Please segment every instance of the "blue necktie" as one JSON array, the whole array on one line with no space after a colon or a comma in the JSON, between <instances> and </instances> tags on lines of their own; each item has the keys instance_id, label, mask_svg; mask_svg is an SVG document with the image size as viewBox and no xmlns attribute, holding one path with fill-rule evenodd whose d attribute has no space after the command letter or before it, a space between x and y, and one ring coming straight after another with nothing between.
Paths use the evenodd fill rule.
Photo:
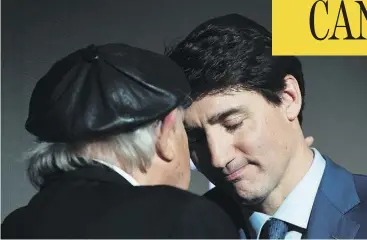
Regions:
<instances>
[{"instance_id":1,"label":"blue necktie","mask_svg":"<svg viewBox=\"0 0 367 240\"><path fill-rule=\"evenodd\" d=\"M281 220L274 218L270 218L264 225L262 228L260 235L260 239L285 239L285 237L288 231L288 224L285 222Z\"/></svg>"}]
</instances>

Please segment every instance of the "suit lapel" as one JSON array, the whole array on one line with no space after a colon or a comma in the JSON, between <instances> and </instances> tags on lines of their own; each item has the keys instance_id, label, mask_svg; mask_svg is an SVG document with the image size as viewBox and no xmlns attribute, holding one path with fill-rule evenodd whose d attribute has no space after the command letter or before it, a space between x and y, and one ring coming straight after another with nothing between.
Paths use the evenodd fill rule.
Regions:
<instances>
[{"instance_id":1,"label":"suit lapel","mask_svg":"<svg viewBox=\"0 0 367 240\"><path fill-rule=\"evenodd\" d=\"M329 158L325 157L326 163L326 168L317 194L315 200L308 225L307 238L312 239L316 238L321 239L328 239L332 238L337 239L353 239L356 235L360 226L359 224L349 219L345 214L359 203L360 201L355 188L352 174L351 174L344 169L334 163Z\"/></svg>"}]
</instances>

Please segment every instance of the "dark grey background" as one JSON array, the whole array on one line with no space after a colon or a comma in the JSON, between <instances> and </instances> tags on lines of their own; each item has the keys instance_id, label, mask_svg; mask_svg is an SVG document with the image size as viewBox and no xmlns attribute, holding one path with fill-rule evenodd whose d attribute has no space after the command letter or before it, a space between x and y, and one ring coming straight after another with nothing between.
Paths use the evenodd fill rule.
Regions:
<instances>
[{"instance_id":1,"label":"dark grey background","mask_svg":"<svg viewBox=\"0 0 367 240\"><path fill-rule=\"evenodd\" d=\"M44 74L53 62L72 51L92 43L122 42L163 53L164 44L183 37L199 23L211 17L236 12L252 18L271 30L271 0L246 1L203 0L180 1L176 0L98 0L61 0L57 1L41 0L2 0L2 86L1 90L2 102L2 142L1 194L2 220L10 211L27 203L35 191L27 181L25 173L26 164L21 161L22 153L31 146L33 138L27 134L24 128L30 94L38 78ZM367 101L365 94L367 87L367 57L306 57L301 59L304 65L307 93L304 125L305 133L314 136L316 140L314 146L351 171L357 173L367 173L367 161L364 155L367 145L366 137ZM208 182L198 173L194 172L190 190L197 193L203 193L208 187Z\"/></svg>"}]
</instances>

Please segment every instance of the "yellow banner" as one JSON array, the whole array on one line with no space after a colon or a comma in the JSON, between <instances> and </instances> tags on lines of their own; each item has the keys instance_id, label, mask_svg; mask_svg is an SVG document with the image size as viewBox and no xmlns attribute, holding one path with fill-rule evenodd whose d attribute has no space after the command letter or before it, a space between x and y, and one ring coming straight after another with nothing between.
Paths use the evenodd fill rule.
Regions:
<instances>
[{"instance_id":1,"label":"yellow banner","mask_svg":"<svg viewBox=\"0 0 367 240\"><path fill-rule=\"evenodd\" d=\"M301 55L305 56L309 55L318 56L346 56L367 55L367 0L272 0L272 47L273 55Z\"/></svg>"}]
</instances>

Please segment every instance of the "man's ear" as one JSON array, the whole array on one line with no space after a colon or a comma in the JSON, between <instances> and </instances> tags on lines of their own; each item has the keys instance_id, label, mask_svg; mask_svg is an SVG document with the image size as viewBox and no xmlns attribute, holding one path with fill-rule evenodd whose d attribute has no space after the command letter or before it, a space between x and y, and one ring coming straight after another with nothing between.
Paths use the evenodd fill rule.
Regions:
<instances>
[{"instance_id":1,"label":"man's ear","mask_svg":"<svg viewBox=\"0 0 367 240\"><path fill-rule=\"evenodd\" d=\"M290 75L286 75L284 79L285 83L285 87L281 97L282 97L282 105L284 106L285 114L289 121L293 121L293 120L297 119L298 116L300 112L302 104L302 98L299 86L297 80L294 76Z\"/></svg>"},{"instance_id":2,"label":"man's ear","mask_svg":"<svg viewBox=\"0 0 367 240\"><path fill-rule=\"evenodd\" d=\"M174 138L177 116L178 112L176 108L175 110L171 111L163 120L161 125L159 129L157 129L157 135L156 148L158 156L162 159L166 161L171 161L174 157L175 152L175 148L174 144L176 144L173 139Z\"/></svg>"}]
</instances>

